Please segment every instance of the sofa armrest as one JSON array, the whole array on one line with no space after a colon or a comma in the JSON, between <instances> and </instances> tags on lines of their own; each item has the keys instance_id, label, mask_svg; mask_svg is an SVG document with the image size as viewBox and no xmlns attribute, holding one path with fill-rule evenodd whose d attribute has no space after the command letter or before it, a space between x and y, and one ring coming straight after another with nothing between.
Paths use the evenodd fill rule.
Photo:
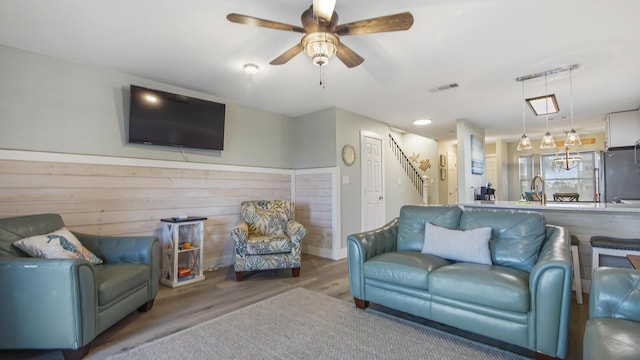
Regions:
<instances>
[{"instance_id":1,"label":"sofa armrest","mask_svg":"<svg viewBox=\"0 0 640 360\"><path fill-rule=\"evenodd\" d=\"M286 226L286 231L287 235L289 235L292 241L298 243L303 239L306 234L306 230L304 226L300 223L294 220L289 220Z\"/></svg>"},{"instance_id":2,"label":"sofa armrest","mask_svg":"<svg viewBox=\"0 0 640 360\"><path fill-rule=\"evenodd\" d=\"M625 319L640 322L640 271L622 268L614 268L600 267L595 270L592 277L589 306L589 318L612 318Z\"/></svg>"},{"instance_id":3,"label":"sofa armrest","mask_svg":"<svg viewBox=\"0 0 640 360\"><path fill-rule=\"evenodd\" d=\"M377 255L387 252L395 250L397 238L399 217L391 221L380 228L365 232L353 234L347 237L348 267L351 295L356 298L364 299L364 280L363 267L365 262Z\"/></svg>"},{"instance_id":4,"label":"sofa armrest","mask_svg":"<svg viewBox=\"0 0 640 360\"><path fill-rule=\"evenodd\" d=\"M9 257L0 257L0 288L4 292L0 298L0 334L0 348L13 348L42 349L59 348L76 349L85 345L94 339L98 332L97 317L97 290L94 266L85 260L73 259L52 259Z\"/></svg>"},{"instance_id":5,"label":"sofa armrest","mask_svg":"<svg viewBox=\"0 0 640 360\"><path fill-rule=\"evenodd\" d=\"M244 222L240 222L234 225L230 233L231 238L234 242L235 254L238 256L244 257L246 250L246 244L248 237L248 224Z\"/></svg>"},{"instance_id":6,"label":"sofa armrest","mask_svg":"<svg viewBox=\"0 0 640 360\"><path fill-rule=\"evenodd\" d=\"M537 261L530 273L529 289L530 293L530 312L535 320L532 334L536 340L534 345L537 352L561 358L565 358L568 342L569 317L572 294L572 264L570 248L570 234L566 228L553 225L546 225L546 237L538 256Z\"/></svg>"}]
</instances>

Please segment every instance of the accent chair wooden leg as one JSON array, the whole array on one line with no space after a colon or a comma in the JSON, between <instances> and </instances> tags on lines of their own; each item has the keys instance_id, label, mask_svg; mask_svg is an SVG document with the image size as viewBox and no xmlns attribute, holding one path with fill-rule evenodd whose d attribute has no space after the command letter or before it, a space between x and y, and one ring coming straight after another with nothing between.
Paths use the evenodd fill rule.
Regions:
<instances>
[{"instance_id":1,"label":"accent chair wooden leg","mask_svg":"<svg viewBox=\"0 0 640 360\"><path fill-rule=\"evenodd\" d=\"M240 282L241 281L243 280L244 276L244 272L240 271L236 271L235 273L236 277L236 281Z\"/></svg>"},{"instance_id":2,"label":"accent chair wooden leg","mask_svg":"<svg viewBox=\"0 0 640 360\"><path fill-rule=\"evenodd\" d=\"M154 302L155 298L152 299L148 301L144 304L137 308L138 312L146 312L152 309Z\"/></svg>"},{"instance_id":3,"label":"accent chair wooden leg","mask_svg":"<svg viewBox=\"0 0 640 360\"><path fill-rule=\"evenodd\" d=\"M89 352L91 343L77 349L64 349L62 350L63 356L65 360L79 360L85 357Z\"/></svg>"},{"instance_id":4,"label":"accent chair wooden leg","mask_svg":"<svg viewBox=\"0 0 640 360\"><path fill-rule=\"evenodd\" d=\"M357 308L362 309L366 309L369 305L369 301L361 300L363 299L354 298L354 301Z\"/></svg>"},{"instance_id":5,"label":"accent chair wooden leg","mask_svg":"<svg viewBox=\"0 0 640 360\"><path fill-rule=\"evenodd\" d=\"M302 268L298 267L297 268L293 268L291 269L292 273L292 276L295 277L299 277L300 273L300 269Z\"/></svg>"}]
</instances>

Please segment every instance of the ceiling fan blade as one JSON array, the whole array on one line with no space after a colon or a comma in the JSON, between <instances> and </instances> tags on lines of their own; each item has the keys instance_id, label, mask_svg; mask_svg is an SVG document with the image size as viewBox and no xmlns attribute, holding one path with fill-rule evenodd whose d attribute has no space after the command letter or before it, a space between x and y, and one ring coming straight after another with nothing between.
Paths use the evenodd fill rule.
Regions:
<instances>
[{"instance_id":1,"label":"ceiling fan blade","mask_svg":"<svg viewBox=\"0 0 640 360\"><path fill-rule=\"evenodd\" d=\"M304 29L301 27L278 22L258 18L250 16L233 13L227 14L227 20L231 22L248 25L275 29L303 33L305 33Z\"/></svg>"},{"instance_id":2,"label":"ceiling fan blade","mask_svg":"<svg viewBox=\"0 0 640 360\"><path fill-rule=\"evenodd\" d=\"M313 5L312 3L314 17L318 18L322 18L330 22L334 11L336 0L313 0Z\"/></svg>"},{"instance_id":3,"label":"ceiling fan blade","mask_svg":"<svg viewBox=\"0 0 640 360\"><path fill-rule=\"evenodd\" d=\"M410 12L406 12L397 14L357 21L336 26L336 33L341 36L348 35L353 35L374 33L407 30L413 25L414 18Z\"/></svg>"},{"instance_id":4,"label":"ceiling fan blade","mask_svg":"<svg viewBox=\"0 0 640 360\"><path fill-rule=\"evenodd\" d=\"M337 48L336 57L338 57L347 67L351 68L359 65L365 60L363 58L352 50L342 43L338 43Z\"/></svg>"},{"instance_id":5,"label":"ceiling fan blade","mask_svg":"<svg viewBox=\"0 0 640 360\"><path fill-rule=\"evenodd\" d=\"M302 45L299 43L293 47L282 54L270 62L271 65L280 65L284 64L290 60L302 51L303 49Z\"/></svg>"}]
</instances>

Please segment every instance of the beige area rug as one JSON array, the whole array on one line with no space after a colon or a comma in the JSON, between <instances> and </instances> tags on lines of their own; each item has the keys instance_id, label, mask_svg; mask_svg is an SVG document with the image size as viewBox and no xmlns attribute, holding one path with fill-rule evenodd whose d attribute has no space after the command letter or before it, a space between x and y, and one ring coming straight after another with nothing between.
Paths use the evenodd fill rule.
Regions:
<instances>
[{"instance_id":1,"label":"beige area rug","mask_svg":"<svg viewBox=\"0 0 640 360\"><path fill-rule=\"evenodd\" d=\"M526 359L525 357L412 322L371 310L364 311L356 308L352 303L301 288L297 288L290 291L224 315L196 326L114 356L110 359L314 359L492 359Z\"/></svg>"}]
</instances>

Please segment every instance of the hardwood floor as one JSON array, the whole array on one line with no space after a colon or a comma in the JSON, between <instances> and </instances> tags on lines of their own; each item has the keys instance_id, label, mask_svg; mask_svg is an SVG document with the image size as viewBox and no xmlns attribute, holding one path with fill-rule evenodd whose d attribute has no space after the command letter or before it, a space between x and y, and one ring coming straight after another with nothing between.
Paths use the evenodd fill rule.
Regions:
<instances>
[{"instance_id":1,"label":"hardwood floor","mask_svg":"<svg viewBox=\"0 0 640 360\"><path fill-rule=\"evenodd\" d=\"M233 267L223 268L217 271L205 273L207 280L180 288L172 289L161 285L153 309L146 313L134 312L95 339L89 354L85 359L97 360L152 341L252 304L297 287L302 287L348 301L352 301L349 290L346 260L334 261L310 255L303 254L301 277L291 278L291 270L264 271L245 276L245 281L236 282ZM585 296L585 304L579 306L574 300L571 310L568 360L577 360L582 358L582 341L585 323L588 317L588 296ZM0 359L62 359L61 351L0 351Z\"/></svg>"}]
</instances>

